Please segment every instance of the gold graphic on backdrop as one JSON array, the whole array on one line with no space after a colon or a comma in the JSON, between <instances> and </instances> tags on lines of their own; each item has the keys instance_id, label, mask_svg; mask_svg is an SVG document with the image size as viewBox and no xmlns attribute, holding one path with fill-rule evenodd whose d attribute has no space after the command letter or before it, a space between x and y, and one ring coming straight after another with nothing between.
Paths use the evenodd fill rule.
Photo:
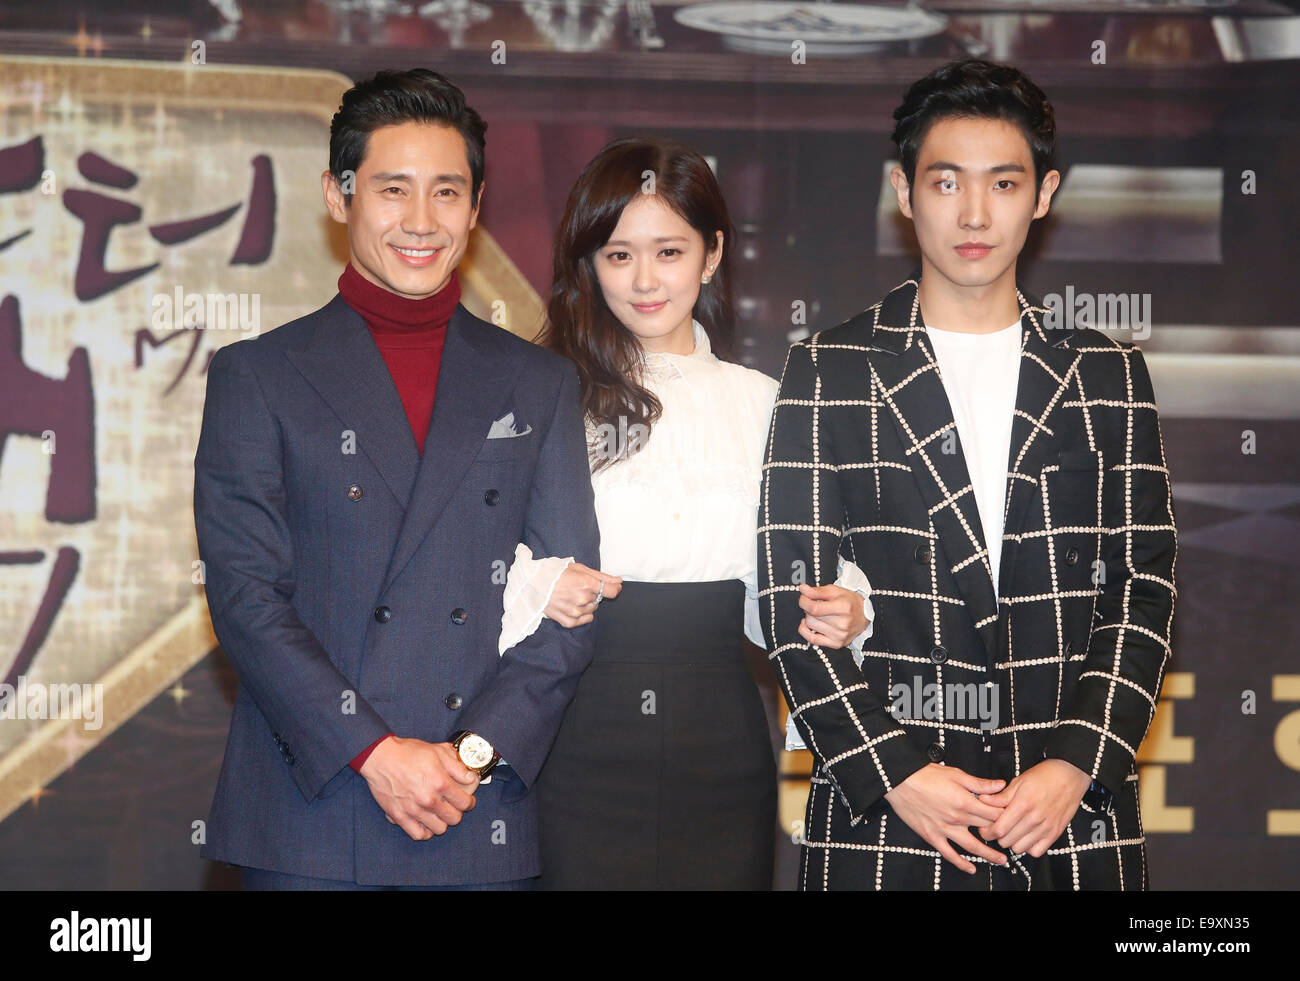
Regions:
<instances>
[{"instance_id":1,"label":"gold graphic on backdrop","mask_svg":"<svg viewBox=\"0 0 1300 981\"><path fill-rule=\"evenodd\" d=\"M1279 722L1274 733L1274 749L1279 760L1292 770L1300 771L1300 708L1286 714ZM1266 816L1267 834L1272 835L1300 835L1300 809L1270 809ZM1272 697L1275 702L1300 702L1300 675L1277 675L1273 677Z\"/></svg>"},{"instance_id":2,"label":"gold graphic on backdrop","mask_svg":"<svg viewBox=\"0 0 1300 981\"><path fill-rule=\"evenodd\" d=\"M1194 761L1194 743L1192 737L1174 735L1174 711L1176 699L1192 699L1195 695L1195 674L1188 672L1168 672L1165 677L1156 712L1148 733L1136 756L1139 772L1139 798L1143 828L1146 833L1171 832L1189 833L1193 830L1194 810L1191 806L1171 806L1167 801L1166 789L1168 768L1165 764L1186 764Z\"/></svg>"}]
</instances>

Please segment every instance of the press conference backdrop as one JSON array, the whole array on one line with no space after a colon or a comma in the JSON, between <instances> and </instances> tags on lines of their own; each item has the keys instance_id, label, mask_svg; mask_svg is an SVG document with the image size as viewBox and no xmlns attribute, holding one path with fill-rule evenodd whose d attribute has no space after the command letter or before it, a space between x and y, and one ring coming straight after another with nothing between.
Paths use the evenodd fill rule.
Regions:
<instances>
[{"instance_id":1,"label":"press conference backdrop","mask_svg":"<svg viewBox=\"0 0 1300 981\"><path fill-rule=\"evenodd\" d=\"M0 638L0 781L0 882L11 888L229 888L235 873L197 858L238 679L210 633L192 524L192 466L209 360L219 347L312 311L331 297L347 246L319 203L330 117L351 76L389 65L438 67L458 79L490 123L484 216L462 273L469 307L504 328L532 338L549 284L549 241L579 169L607 139L636 132L684 138L710 157L736 218L741 360L778 377L787 345L872 303L915 265L915 244L891 197L888 114L908 82L947 58L932 48L890 61L875 50L826 53L806 89L797 73L778 86L734 85L713 99L670 95L664 112L650 45L640 75L619 78L604 114L584 95L584 54L550 44L552 104L529 103L537 81L489 71L468 58L478 41L440 25L441 47L404 44L397 15L379 42L339 34L305 54L271 56L255 24L221 21L193 4L140 40L160 5L129 5L96 36L74 5L52 4L67 24L34 13L26 31L0 20L0 60ZM1160 406L1179 531L1175 649L1154 724L1137 757L1152 888L1294 888L1300 863L1300 668L1294 598L1300 586L1300 335L1285 260L1300 208L1292 181L1300 144L1285 83L1296 78L1290 57L1248 66L1249 105L1236 112L1228 84L1143 119L1106 117L1134 97L1114 81L1089 89L1089 28L1071 23L1078 51L1030 72L1057 100L1064 180L1049 218L1032 232L1021 278L1061 310L1144 347ZM792 888L810 758L782 752L777 888ZM769 705L775 750L785 710L759 651L753 669ZM845 63L870 66L860 106L846 99ZM787 56L720 48L715 60L768 65ZM311 3L275 5L285 25L316 24Z\"/></svg>"}]
</instances>

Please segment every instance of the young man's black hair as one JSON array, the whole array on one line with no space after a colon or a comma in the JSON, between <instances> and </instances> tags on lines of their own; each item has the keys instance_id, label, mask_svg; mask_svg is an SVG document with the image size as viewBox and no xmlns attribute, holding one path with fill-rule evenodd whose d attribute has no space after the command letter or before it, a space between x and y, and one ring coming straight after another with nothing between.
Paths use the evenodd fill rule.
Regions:
<instances>
[{"instance_id":1,"label":"young man's black hair","mask_svg":"<svg viewBox=\"0 0 1300 981\"><path fill-rule=\"evenodd\" d=\"M1001 119L1015 124L1022 132L1030 148L1035 168L1035 187L1054 166L1055 146L1055 127L1054 110L1043 91L1016 68L973 59L946 64L910 85L902 103L894 112L895 126L891 138L898 148L900 164L910 186L914 183L916 165L925 136L935 121L949 117L971 117Z\"/></svg>"},{"instance_id":2,"label":"young man's black hair","mask_svg":"<svg viewBox=\"0 0 1300 981\"><path fill-rule=\"evenodd\" d=\"M468 106L463 91L444 76L429 69L417 68L404 71L385 70L357 84L344 95L339 109L332 119L330 133L330 171L341 184L348 172L355 174L364 158L369 134L380 127L410 122L424 122L448 126L457 130L464 140L472 178L472 204L476 206L484 175L486 123L472 107Z\"/></svg>"}]
</instances>

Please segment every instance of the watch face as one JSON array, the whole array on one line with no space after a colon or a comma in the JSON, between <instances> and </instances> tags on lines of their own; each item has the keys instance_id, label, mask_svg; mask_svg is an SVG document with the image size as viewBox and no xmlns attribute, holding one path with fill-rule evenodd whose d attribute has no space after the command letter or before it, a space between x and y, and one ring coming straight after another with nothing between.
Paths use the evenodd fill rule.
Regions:
<instances>
[{"instance_id":1,"label":"watch face","mask_svg":"<svg viewBox=\"0 0 1300 981\"><path fill-rule=\"evenodd\" d=\"M463 762L470 768L479 769L487 765L491 762L494 752L490 743L482 737L471 733L463 739L459 746L459 754Z\"/></svg>"}]
</instances>

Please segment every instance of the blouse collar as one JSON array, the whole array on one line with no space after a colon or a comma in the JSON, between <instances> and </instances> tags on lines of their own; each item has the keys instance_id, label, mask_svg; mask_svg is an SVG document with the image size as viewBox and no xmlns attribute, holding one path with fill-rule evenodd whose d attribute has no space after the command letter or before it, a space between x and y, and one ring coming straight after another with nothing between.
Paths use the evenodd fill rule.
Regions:
<instances>
[{"instance_id":1,"label":"blouse collar","mask_svg":"<svg viewBox=\"0 0 1300 981\"><path fill-rule=\"evenodd\" d=\"M693 329L694 349L690 354L681 354L660 352L642 353L642 363L649 373L657 377L689 379L712 366L718 359L712 353L708 335L699 321L693 319L692 324Z\"/></svg>"}]
</instances>

